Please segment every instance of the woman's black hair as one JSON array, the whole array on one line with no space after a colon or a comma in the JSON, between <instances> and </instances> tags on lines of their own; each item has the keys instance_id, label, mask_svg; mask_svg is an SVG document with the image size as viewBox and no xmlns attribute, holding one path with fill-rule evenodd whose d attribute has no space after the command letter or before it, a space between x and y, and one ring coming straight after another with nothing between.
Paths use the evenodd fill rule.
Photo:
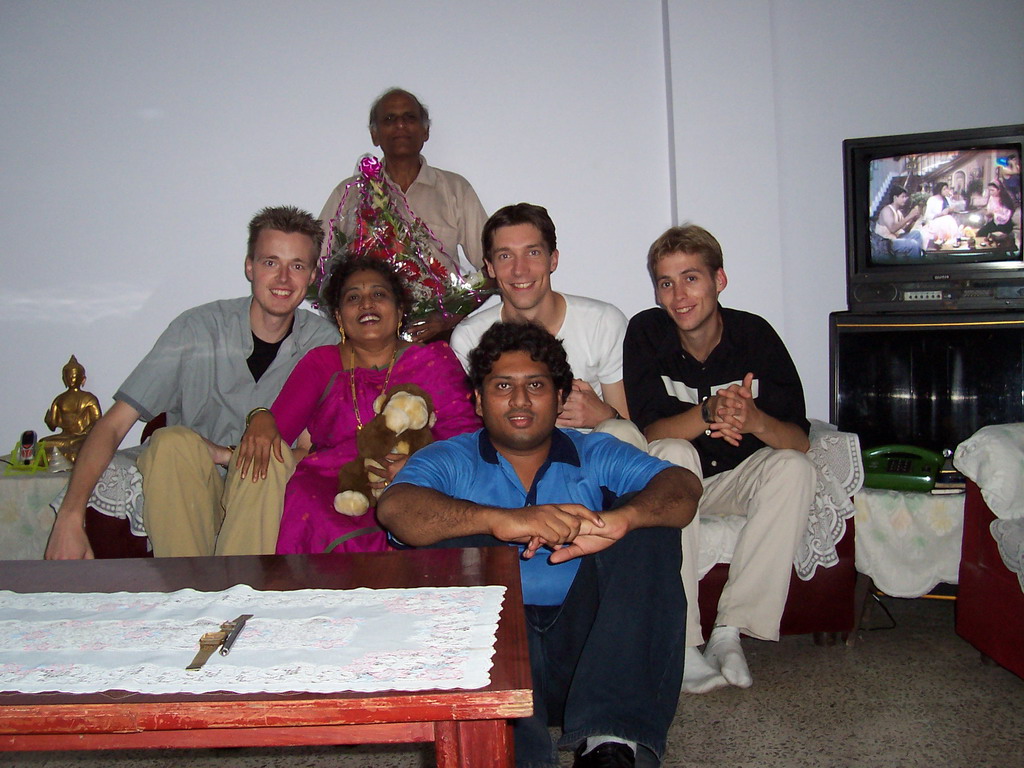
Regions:
<instances>
[{"instance_id":1,"label":"woman's black hair","mask_svg":"<svg viewBox=\"0 0 1024 768\"><path fill-rule=\"evenodd\" d=\"M406 284L389 263L375 257L365 256L350 256L338 262L331 271L322 294L323 302L330 314L330 318L335 321L341 304L341 293L347 279L354 273L365 270L374 271L381 275L391 289L400 308L403 319L411 307L411 300Z\"/></svg>"}]
</instances>

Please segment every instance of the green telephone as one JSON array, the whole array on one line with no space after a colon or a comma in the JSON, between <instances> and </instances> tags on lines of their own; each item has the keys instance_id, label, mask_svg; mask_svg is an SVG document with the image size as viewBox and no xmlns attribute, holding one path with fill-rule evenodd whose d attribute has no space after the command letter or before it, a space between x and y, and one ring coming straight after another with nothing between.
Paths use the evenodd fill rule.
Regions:
<instances>
[{"instance_id":1,"label":"green telephone","mask_svg":"<svg viewBox=\"0 0 1024 768\"><path fill-rule=\"evenodd\" d=\"M928 492L934 487L944 460L942 454L931 450L914 446L896 444L881 446L863 450L863 458L865 473L865 487L905 491Z\"/></svg>"}]
</instances>

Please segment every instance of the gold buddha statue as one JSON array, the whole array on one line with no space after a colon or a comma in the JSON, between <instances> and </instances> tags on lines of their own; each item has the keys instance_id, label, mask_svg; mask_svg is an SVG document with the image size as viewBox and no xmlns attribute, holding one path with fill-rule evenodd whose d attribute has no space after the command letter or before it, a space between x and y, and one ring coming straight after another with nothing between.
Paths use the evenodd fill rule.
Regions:
<instances>
[{"instance_id":1,"label":"gold buddha statue","mask_svg":"<svg viewBox=\"0 0 1024 768\"><path fill-rule=\"evenodd\" d=\"M44 418L46 426L50 429L60 429L59 433L44 437L40 442L48 451L54 446L70 461L74 462L78 451L88 432L101 415L99 400L93 394L80 389L86 379L84 368L73 354L62 370L62 378L67 389L55 398Z\"/></svg>"}]
</instances>

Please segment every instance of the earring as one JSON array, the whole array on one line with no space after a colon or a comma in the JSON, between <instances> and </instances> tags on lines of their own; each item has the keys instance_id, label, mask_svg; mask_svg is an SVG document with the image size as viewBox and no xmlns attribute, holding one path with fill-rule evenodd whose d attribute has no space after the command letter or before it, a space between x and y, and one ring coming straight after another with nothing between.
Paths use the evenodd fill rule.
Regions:
<instances>
[{"instance_id":1,"label":"earring","mask_svg":"<svg viewBox=\"0 0 1024 768\"><path fill-rule=\"evenodd\" d=\"M341 325L339 325L339 329L341 338L341 343L343 346L346 342L346 335L344 329Z\"/></svg>"}]
</instances>

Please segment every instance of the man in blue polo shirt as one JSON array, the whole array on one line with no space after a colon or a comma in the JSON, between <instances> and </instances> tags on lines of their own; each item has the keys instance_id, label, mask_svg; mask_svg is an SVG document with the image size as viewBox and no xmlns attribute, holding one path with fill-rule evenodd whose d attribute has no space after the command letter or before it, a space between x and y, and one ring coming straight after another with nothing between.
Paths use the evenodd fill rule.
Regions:
<instances>
[{"instance_id":1,"label":"man in blue polo shirt","mask_svg":"<svg viewBox=\"0 0 1024 768\"><path fill-rule=\"evenodd\" d=\"M558 766L558 759L547 729L549 724L563 725L562 745L576 745L576 768L634 766L638 754L661 756L677 702L682 673L683 622L686 608L680 577L679 530L693 519L701 487L694 473L650 456L608 435L557 429L554 424L572 387L572 372L561 344L543 328L531 324L495 323L470 355L470 375L484 429L429 446L411 457L377 504L378 519L398 541L410 546L517 545L522 553L522 579L534 690L534 715L515 722L517 766Z\"/></svg>"}]
</instances>

